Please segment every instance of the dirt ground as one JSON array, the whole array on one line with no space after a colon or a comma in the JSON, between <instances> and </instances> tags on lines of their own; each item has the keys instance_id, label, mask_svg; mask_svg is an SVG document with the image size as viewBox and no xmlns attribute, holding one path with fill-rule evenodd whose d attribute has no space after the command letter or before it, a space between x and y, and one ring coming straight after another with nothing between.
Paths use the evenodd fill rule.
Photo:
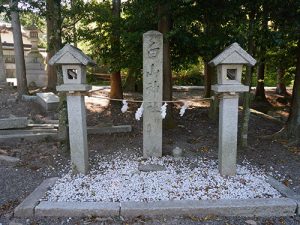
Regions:
<instances>
[{"instance_id":1,"label":"dirt ground","mask_svg":"<svg viewBox=\"0 0 300 225\"><path fill-rule=\"evenodd\" d=\"M25 141L20 142L0 143L0 154L16 157L21 160L17 163L11 163L0 161L0 224L9 224L10 221L19 222L23 224L157 224L248 224L255 222L259 224L300 224L299 216L291 217L261 218L224 217L208 216L199 218L194 217L150 218L146 217L128 218L43 218L28 218L18 219L13 217L13 209L46 178L60 175L69 168L69 155L60 149L60 142L48 141L36 143ZM262 136L273 134L282 128L282 124L251 113L249 128L249 146L245 149L238 148L238 163L245 159L269 173L299 194L300 194L300 146L288 146L286 140L263 139ZM171 150L176 147L183 149L184 154L199 154L211 158L217 159L218 131L218 121L209 119L209 102L201 100L201 89L187 92L174 92L175 98L193 100L184 117L179 116L179 105L175 105L174 114L176 125L175 129L163 130L163 148L164 154L170 154ZM90 156L90 162L93 163L93 154L106 154L117 150L130 151L142 147L142 121L135 121L134 114L139 104L129 104L129 111L123 115L119 109L111 111L109 107L102 107L97 104L87 103L87 122L89 126L102 126L109 123L116 125L132 125L133 129L131 133L104 135L88 135L88 141ZM0 91L0 118L5 118L11 116L26 116L35 123L44 123L48 120L54 120L58 118L57 113L46 114L36 103L19 101L16 98L16 90L11 87L3 87ZM271 115L284 122L287 117L288 101L281 101L280 96L275 95L273 91L268 91L267 96L272 105L267 111ZM140 94L132 94L126 93L126 99L141 98ZM259 104L255 108L260 109L266 109Z\"/></svg>"}]
</instances>

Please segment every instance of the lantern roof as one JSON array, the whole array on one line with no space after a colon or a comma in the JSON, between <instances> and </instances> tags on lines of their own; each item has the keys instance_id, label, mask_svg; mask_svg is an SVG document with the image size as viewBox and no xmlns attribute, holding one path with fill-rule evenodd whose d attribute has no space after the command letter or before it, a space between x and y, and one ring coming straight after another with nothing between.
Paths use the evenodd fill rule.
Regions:
<instances>
[{"instance_id":1,"label":"lantern roof","mask_svg":"<svg viewBox=\"0 0 300 225\"><path fill-rule=\"evenodd\" d=\"M215 66L219 65L220 64L246 64L252 66L253 66L256 64L256 60L242 48L241 48L239 44L235 42L229 46L222 52L209 62L210 65Z\"/></svg>"},{"instance_id":2,"label":"lantern roof","mask_svg":"<svg viewBox=\"0 0 300 225\"><path fill-rule=\"evenodd\" d=\"M51 65L58 64L64 64L64 65L68 64L72 64L89 65L96 65L96 64L90 57L85 54L79 49L69 44L67 44L60 50L49 60L49 64Z\"/></svg>"}]
</instances>

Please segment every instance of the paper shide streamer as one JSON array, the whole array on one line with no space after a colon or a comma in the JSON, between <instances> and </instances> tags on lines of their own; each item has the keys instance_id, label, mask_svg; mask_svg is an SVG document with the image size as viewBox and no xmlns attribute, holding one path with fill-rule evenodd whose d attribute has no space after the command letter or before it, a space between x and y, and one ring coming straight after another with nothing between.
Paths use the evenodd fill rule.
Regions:
<instances>
[{"instance_id":1,"label":"paper shide streamer","mask_svg":"<svg viewBox=\"0 0 300 225\"><path fill-rule=\"evenodd\" d=\"M135 114L135 119L139 121L143 114L144 109L143 106L143 102L141 105L137 110Z\"/></svg>"},{"instance_id":2,"label":"paper shide streamer","mask_svg":"<svg viewBox=\"0 0 300 225\"><path fill-rule=\"evenodd\" d=\"M179 113L181 117L184 115L185 111L188 107L188 102L184 102L183 106L181 108Z\"/></svg>"},{"instance_id":3,"label":"paper shide streamer","mask_svg":"<svg viewBox=\"0 0 300 225\"><path fill-rule=\"evenodd\" d=\"M165 101L164 105L161 106L161 110L160 110L162 118L165 119L167 112L166 114L167 104Z\"/></svg>"},{"instance_id":4,"label":"paper shide streamer","mask_svg":"<svg viewBox=\"0 0 300 225\"><path fill-rule=\"evenodd\" d=\"M128 104L126 100L124 100L122 101L123 105L121 109L121 112L124 113L128 110Z\"/></svg>"}]
</instances>

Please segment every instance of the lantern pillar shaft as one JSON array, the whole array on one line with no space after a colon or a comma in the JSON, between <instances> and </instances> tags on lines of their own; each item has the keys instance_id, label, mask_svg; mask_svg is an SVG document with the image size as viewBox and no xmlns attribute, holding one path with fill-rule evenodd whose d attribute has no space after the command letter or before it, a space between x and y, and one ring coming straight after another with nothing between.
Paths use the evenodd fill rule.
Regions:
<instances>
[{"instance_id":1,"label":"lantern pillar shaft","mask_svg":"<svg viewBox=\"0 0 300 225\"><path fill-rule=\"evenodd\" d=\"M87 136L86 113L84 96L80 95L73 95L67 94L68 119L69 121L69 135L71 154L71 160L73 173L81 173L86 174L88 171L88 153Z\"/></svg>"},{"instance_id":2,"label":"lantern pillar shaft","mask_svg":"<svg viewBox=\"0 0 300 225\"><path fill-rule=\"evenodd\" d=\"M232 176L236 174L236 168L237 146L237 138L238 116L238 99L240 97L236 94L231 95L223 93L220 97L219 107L220 105L219 114L219 143L218 156L219 162L218 167L219 165L219 170L222 176Z\"/></svg>"}]
</instances>

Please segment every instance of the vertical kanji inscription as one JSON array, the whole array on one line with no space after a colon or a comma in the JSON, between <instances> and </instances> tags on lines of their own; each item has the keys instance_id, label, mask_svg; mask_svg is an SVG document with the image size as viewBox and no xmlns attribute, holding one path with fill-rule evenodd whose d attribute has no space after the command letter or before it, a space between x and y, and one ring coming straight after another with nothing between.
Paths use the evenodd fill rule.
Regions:
<instances>
[{"instance_id":1,"label":"vertical kanji inscription","mask_svg":"<svg viewBox=\"0 0 300 225\"><path fill-rule=\"evenodd\" d=\"M143 35L143 90L144 110L145 108L143 119L143 155L145 158L152 157L162 157L162 120L160 110L162 99L162 93L163 81L162 77L163 63L163 38L162 34L156 31L149 31Z\"/></svg>"}]
</instances>

